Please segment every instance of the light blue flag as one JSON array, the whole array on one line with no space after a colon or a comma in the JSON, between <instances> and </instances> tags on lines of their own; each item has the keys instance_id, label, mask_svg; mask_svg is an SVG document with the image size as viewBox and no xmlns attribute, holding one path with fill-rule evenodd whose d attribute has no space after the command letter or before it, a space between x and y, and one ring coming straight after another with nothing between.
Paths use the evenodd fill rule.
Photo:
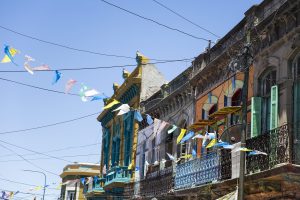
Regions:
<instances>
[{"instance_id":1,"label":"light blue flag","mask_svg":"<svg viewBox=\"0 0 300 200\"><path fill-rule=\"evenodd\" d=\"M195 157L197 156L197 154L194 148L192 150L192 156Z\"/></svg>"},{"instance_id":2,"label":"light blue flag","mask_svg":"<svg viewBox=\"0 0 300 200\"><path fill-rule=\"evenodd\" d=\"M144 120L143 119L140 112L139 111L135 111L134 114L134 118L138 121L140 122Z\"/></svg>"},{"instance_id":3,"label":"light blue flag","mask_svg":"<svg viewBox=\"0 0 300 200\"><path fill-rule=\"evenodd\" d=\"M194 136L194 132L193 131L189 131L189 133L183 137L181 141L180 142L181 144L185 142L186 141L187 141L193 137Z\"/></svg>"},{"instance_id":4,"label":"light blue flag","mask_svg":"<svg viewBox=\"0 0 300 200\"><path fill-rule=\"evenodd\" d=\"M55 76L53 80L52 85L58 82L59 78L60 79L62 74L60 74L62 73L57 70L55 70Z\"/></svg>"},{"instance_id":5,"label":"light blue flag","mask_svg":"<svg viewBox=\"0 0 300 200\"><path fill-rule=\"evenodd\" d=\"M135 171L139 171L139 167L137 167L139 166L135 167Z\"/></svg>"},{"instance_id":6,"label":"light blue flag","mask_svg":"<svg viewBox=\"0 0 300 200\"><path fill-rule=\"evenodd\" d=\"M151 116L147 114L146 117L147 117L147 121L148 125L149 125L153 124L153 120Z\"/></svg>"},{"instance_id":7,"label":"light blue flag","mask_svg":"<svg viewBox=\"0 0 300 200\"><path fill-rule=\"evenodd\" d=\"M81 178L80 181L84 186L85 180L85 178Z\"/></svg>"},{"instance_id":8,"label":"light blue flag","mask_svg":"<svg viewBox=\"0 0 300 200\"><path fill-rule=\"evenodd\" d=\"M227 146L230 144L227 142L219 142L214 145L216 147L222 147Z\"/></svg>"},{"instance_id":9,"label":"light blue flag","mask_svg":"<svg viewBox=\"0 0 300 200\"><path fill-rule=\"evenodd\" d=\"M103 95L93 96L93 98L89 101L91 101L101 100L107 98L109 97L103 93L101 94Z\"/></svg>"},{"instance_id":10,"label":"light blue flag","mask_svg":"<svg viewBox=\"0 0 300 200\"><path fill-rule=\"evenodd\" d=\"M10 49L11 49L8 45L5 45L4 50L5 55L10 59L12 63L14 63L17 67L18 65L14 62L13 55L14 57L14 52L12 56ZM15 50L15 52L18 50L12 49Z\"/></svg>"}]
</instances>

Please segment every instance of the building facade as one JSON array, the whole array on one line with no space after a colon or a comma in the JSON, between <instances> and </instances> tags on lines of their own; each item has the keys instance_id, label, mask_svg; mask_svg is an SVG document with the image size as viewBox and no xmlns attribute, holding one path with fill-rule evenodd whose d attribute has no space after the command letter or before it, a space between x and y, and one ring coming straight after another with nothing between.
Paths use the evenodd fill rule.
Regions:
<instances>
[{"instance_id":1,"label":"building facade","mask_svg":"<svg viewBox=\"0 0 300 200\"><path fill-rule=\"evenodd\" d=\"M99 176L100 172L100 166L99 164L87 163L73 163L75 164L70 164L64 167L63 171L60 176L62 178L62 182L60 199L63 200L79 200L84 199L84 193L85 193L84 189L85 185L81 183L80 179L90 177Z\"/></svg>"},{"instance_id":2,"label":"building facade","mask_svg":"<svg viewBox=\"0 0 300 200\"><path fill-rule=\"evenodd\" d=\"M110 99L106 99L105 106L115 100L121 102L105 110L98 116L98 121L101 122L103 135L102 140L101 168L102 174L105 179L104 188L106 196L111 196L111 198L127 198L133 194L133 190L128 191L127 186L134 181L136 162L135 164L136 156L138 129L138 123L134 116L135 110L139 110L140 102L144 100L160 89L160 87L165 81L163 77L154 65L148 63L148 59L138 53L137 56L138 65L132 73L123 72L124 83L120 86L114 83L114 94ZM122 104L128 104L131 110L125 114L121 115L117 115L118 112L112 111Z\"/></svg>"}]
</instances>

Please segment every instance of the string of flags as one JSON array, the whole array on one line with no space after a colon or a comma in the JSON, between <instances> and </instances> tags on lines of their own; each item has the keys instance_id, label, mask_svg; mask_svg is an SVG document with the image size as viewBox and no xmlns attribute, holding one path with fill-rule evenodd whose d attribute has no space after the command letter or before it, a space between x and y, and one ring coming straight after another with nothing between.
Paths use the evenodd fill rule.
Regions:
<instances>
[{"instance_id":1,"label":"string of flags","mask_svg":"<svg viewBox=\"0 0 300 200\"><path fill-rule=\"evenodd\" d=\"M211 133L210 133L206 131L204 135L200 134L195 134L195 132L191 130L187 131L188 130L183 128L179 128L175 125L172 125L170 129L166 132L169 134L173 133L176 129L180 129L180 132L176 142L181 144L191 139L202 139L202 146L207 149L212 148L216 148L233 149L234 145L227 143L229 142L224 142L220 140L218 142L216 131ZM117 115L122 115L128 113L129 111L134 110L134 119L138 121L139 122L143 121L143 118L141 114L138 110L132 108L127 104L121 104L120 106L113 110L113 112L119 111ZM248 156L261 155L267 155L267 153L256 150L249 149L244 147L245 148L240 148L235 151L243 151L248 152ZM106 105L103 109L108 109L115 105L122 103L115 99L113 99L110 103ZM193 147L191 154L188 154L180 158L184 158L186 159L197 156L197 152ZM146 120L148 124L149 125L153 124L153 120L151 116L148 114L146 114ZM172 160L176 162L179 160L175 160L175 157L168 153L167 154L171 161Z\"/></svg>"},{"instance_id":2,"label":"string of flags","mask_svg":"<svg viewBox=\"0 0 300 200\"><path fill-rule=\"evenodd\" d=\"M18 194L20 192L18 191L15 192L11 191L1 191L1 195L0 199L6 200L10 200L13 199L14 195Z\"/></svg>"},{"instance_id":3,"label":"string of flags","mask_svg":"<svg viewBox=\"0 0 300 200\"><path fill-rule=\"evenodd\" d=\"M104 93L100 94L96 89L90 88L83 84L82 83L79 91L79 95L81 99L83 102L101 100L109 97L104 94ZM29 74L34 75L35 71L48 71L52 69L47 65L43 64L35 66L33 66L36 61L35 59L28 55L25 55L24 58L24 65L23 63L24 68ZM19 66L15 61L14 58L17 54L20 54L20 51L8 45L4 45L4 54L5 54L2 60L1 59L1 63L8 63L12 62L14 65ZM65 93L68 94L72 89L78 82L78 81L71 78L66 82L65 87ZM52 84L53 85L57 83L62 79L63 75L60 71L56 70L55 69Z\"/></svg>"}]
</instances>

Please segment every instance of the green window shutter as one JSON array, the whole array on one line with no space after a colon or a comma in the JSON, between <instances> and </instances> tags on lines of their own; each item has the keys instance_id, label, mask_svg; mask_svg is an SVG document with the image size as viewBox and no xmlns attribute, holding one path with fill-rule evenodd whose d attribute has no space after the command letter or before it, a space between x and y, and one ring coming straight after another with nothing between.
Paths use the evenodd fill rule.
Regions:
<instances>
[{"instance_id":1,"label":"green window shutter","mask_svg":"<svg viewBox=\"0 0 300 200\"><path fill-rule=\"evenodd\" d=\"M271 110L270 108L271 113L269 114L271 114L270 121L270 130L277 128L278 124L278 87L279 86L275 85L271 87Z\"/></svg>"},{"instance_id":2,"label":"green window shutter","mask_svg":"<svg viewBox=\"0 0 300 200\"><path fill-rule=\"evenodd\" d=\"M261 131L261 97L252 97L251 100L251 137L255 137L258 136Z\"/></svg>"}]
</instances>

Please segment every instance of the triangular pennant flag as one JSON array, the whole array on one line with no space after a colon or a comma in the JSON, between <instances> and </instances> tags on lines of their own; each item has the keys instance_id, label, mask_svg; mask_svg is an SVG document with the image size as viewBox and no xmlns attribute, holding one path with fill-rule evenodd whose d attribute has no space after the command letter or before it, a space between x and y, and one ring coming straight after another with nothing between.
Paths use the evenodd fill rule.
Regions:
<instances>
[{"instance_id":1,"label":"triangular pennant flag","mask_svg":"<svg viewBox=\"0 0 300 200\"><path fill-rule=\"evenodd\" d=\"M33 75L34 74L33 70L30 66L28 62L25 62L24 65L25 70L29 73Z\"/></svg>"},{"instance_id":2,"label":"triangular pennant flag","mask_svg":"<svg viewBox=\"0 0 300 200\"><path fill-rule=\"evenodd\" d=\"M85 91L84 95L87 97L91 97L96 95L100 93L96 90L94 89L90 89L92 90Z\"/></svg>"},{"instance_id":3,"label":"triangular pennant flag","mask_svg":"<svg viewBox=\"0 0 300 200\"><path fill-rule=\"evenodd\" d=\"M131 170L133 166L133 164L131 162L128 167L129 170Z\"/></svg>"},{"instance_id":4,"label":"triangular pennant flag","mask_svg":"<svg viewBox=\"0 0 300 200\"><path fill-rule=\"evenodd\" d=\"M148 125L154 124L152 123L154 122L152 118L149 114L148 114L147 113L146 118Z\"/></svg>"},{"instance_id":5,"label":"triangular pennant flag","mask_svg":"<svg viewBox=\"0 0 300 200\"><path fill-rule=\"evenodd\" d=\"M114 110L113 111L113 112L118 111L124 111L126 113L130 111L130 106L127 104L123 104Z\"/></svg>"},{"instance_id":6,"label":"triangular pennant flag","mask_svg":"<svg viewBox=\"0 0 300 200\"><path fill-rule=\"evenodd\" d=\"M143 119L140 112L139 111L135 111L134 114L134 118L138 121L140 122L144 120Z\"/></svg>"},{"instance_id":7,"label":"triangular pennant flag","mask_svg":"<svg viewBox=\"0 0 300 200\"><path fill-rule=\"evenodd\" d=\"M189 131L189 133L185 136L184 136L180 142L180 143L184 143L184 142L189 140L190 139L194 136L194 132L193 131Z\"/></svg>"},{"instance_id":8,"label":"triangular pennant flag","mask_svg":"<svg viewBox=\"0 0 300 200\"><path fill-rule=\"evenodd\" d=\"M113 101L108 104L104 107L103 108L104 110L112 107L115 105L121 103L118 101L119 100L113 99Z\"/></svg>"},{"instance_id":9,"label":"triangular pennant flag","mask_svg":"<svg viewBox=\"0 0 300 200\"><path fill-rule=\"evenodd\" d=\"M188 159L192 157L192 155L190 154L186 154L188 155L181 156L181 158Z\"/></svg>"},{"instance_id":10,"label":"triangular pennant flag","mask_svg":"<svg viewBox=\"0 0 300 200\"><path fill-rule=\"evenodd\" d=\"M25 62L32 62L36 60L30 56L26 55L23 57L25 58Z\"/></svg>"},{"instance_id":11,"label":"triangular pennant flag","mask_svg":"<svg viewBox=\"0 0 300 200\"><path fill-rule=\"evenodd\" d=\"M82 185L84 185L85 179L86 178L80 178L80 183L81 181Z\"/></svg>"},{"instance_id":12,"label":"triangular pennant flag","mask_svg":"<svg viewBox=\"0 0 300 200\"><path fill-rule=\"evenodd\" d=\"M230 144L228 142L224 142L220 141L218 142L213 146L218 147L222 147L227 146Z\"/></svg>"},{"instance_id":13,"label":"triangular pennant flag","mask_svg":"<svg viewBox=\"0 0 300 200\"><path fill-rule=\"evenodd\" d=\"M206 147L206 148L210 148L214 146L217 142L217 139L212 139Z\"/></svg>"},{"instance_id":14,"label":"triangular pennant flag","mask_svg":"<svg viewBox=\"0 0 300 200\"><path fill-rule=\"evenodd\" d=\"M223 148L226 149L233 149L234 147L234 145L224 145Z\"/></svg>"},{"instance_id":15,"label":"triangular pennant flag","mask_svg":"<svg viewBox=\"0 0 300 200\"><path fill-rule=\"evenodd\" d=\"M170 160L175 161L175 157L168 153L166 153L168 156Z\"/></svg>"},{"instance_id":16,"label":"triangular pennant flag","mask_svg":"<svg viewBox=\"0 0 300 200\"><path fill-rule=\"evenodd\" d=\"M256 150L251 151L248 155L250 156L255 155L269 155L267 153Z\"/></svg>"},{"instance_id":17,"label":"triangular pennant flag","mask_svg":"<svg viewBox=\"0 0 300 200\"><path fill-rule=\"evenodd\" d=\"M192 152L192 156L195 157L197 156L197 153L193 147Z\"/></svg>"},{"instance_id":18,"label":"triangular pennant flag","mask_svg":"<svg viewBox=\"0 0 300 200\"><path fill-rule=\"evenodd\" d=\"M199 134L195 135L192 139L197 139L195 138L202 139L205 137L203 135Z\"/></svg>"},{"instance_id":19,"label":"triangular pennant flag","mask_svg":"<svg viewBox=\"0 0 300 200\"><path fill-rule=\"evenodd\" d=\"M77 82L76 80L72 79L68 80L68 81L65 86L65 92L66 94L69 93L69 92L72 88Z\"/></svg>"},{"instance_id":20,"label":"triangular pennant flag","mask_svg":"<svg viewBox=\"0 0 300 200\"><path fill-rule=\"evenodd\" d=\"M185 129L181 129L181 131L177 139L177 144L181 141L185 134L187 130Z\"/></svg>"},{"instance_id":21,"label":"triangular pennant flag","mask_svg":"<svg viewBox=\"0 0 300 200\"><path fill-rule=\"evenodd\" d=\"M18 53L20 52L18 50L8 46L9 45L5 45L4 50L5 55L3 59L2 58L1 63L7 63L12 62L16 65L18 65L14 62L13 57Z\"/></svg>"},{"instance_id":22,"label":"triangular pennant flag","mask_svg":"<svg viewBox=\"0 0 300 200\"><path fill-rule=\"evenodd\" d=\"M59 79L60 79L62 74L60 74L62 73L57 70L55 70L55 76L54 76L52 84L53 84L57 83Z\"/></svg>"},{"instance_id":23,"label":"triangular pennant flag","mask_svg":"<svg viewBox=\"0 0 300 200\"><path fill-rule=\"evenodd\" d=\"M241 147L237 149L236 152L239 151L249 152L254 151L245 147Z\"/></svg>"},{"instance_id":24,"label":"triangular pennant flag","mask_svg":"<svg viewBox=\"0 0 300 200\"><path fill-rule=\"evenodd\" d=\"M168 134L170 134L176 130L177 128L176 124L175 126L174 124L171 129L168 130Z\"/></svg>"}]
</instances>

